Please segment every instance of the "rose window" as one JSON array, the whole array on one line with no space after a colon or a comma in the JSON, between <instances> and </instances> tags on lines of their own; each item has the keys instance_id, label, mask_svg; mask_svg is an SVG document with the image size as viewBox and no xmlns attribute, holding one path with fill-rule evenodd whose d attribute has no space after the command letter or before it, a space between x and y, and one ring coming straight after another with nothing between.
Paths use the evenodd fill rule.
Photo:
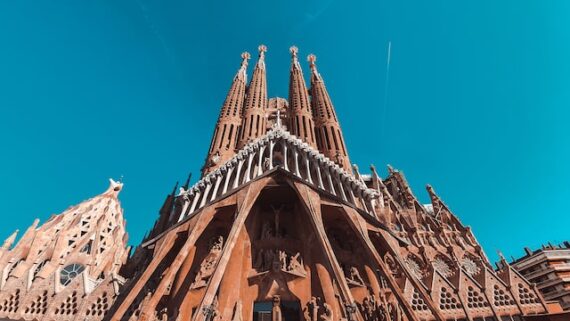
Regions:
<instances>
[{"instance_id":1,"label":"rose window","mask_svg":"<svg viewBox=\"0 0 570 321\"><path fill-rule=\"evenodd\" d=\"M65 286L69 284L71 281L85 270L85 268L82 264L72 264L68 265L61 270L60 275L60 283Z\"/></svg>"},{"instance_id":2,"label":"rose window","mask_svg":"<svg viewBox=\"0 0 570 321\"><path fill-rule=\"evenodd\" d=\"M463 258L461 263L463 268L467 274L471 276L475 275L479 273L481 269L480 268L477 264L476 262L469 258L465 257L466 258Z\"/></svg>"},{"instance_id":3,"label":"rose window","mask_svg":"<svg viewBox=\"0 0 570 321\"><path fill-rule=\"evenodd\" d=\"M451 275L452 274L452 270L450 266L441 258L436 258L433 262L433 266L435 270L436 270L440 273L445 277L447 277Z\"/></svg>"},{"instance_id":4,"label":"rose window","mask_svg":"<svg viewBox=\"0 0 570 321\"><path fill-rule=\"evenodd\" d=\"M421 279L423 276L422 270L418 262L411 258L407 258L405 262L410 271L416 278Z\"/></svg>"}]
</instances>

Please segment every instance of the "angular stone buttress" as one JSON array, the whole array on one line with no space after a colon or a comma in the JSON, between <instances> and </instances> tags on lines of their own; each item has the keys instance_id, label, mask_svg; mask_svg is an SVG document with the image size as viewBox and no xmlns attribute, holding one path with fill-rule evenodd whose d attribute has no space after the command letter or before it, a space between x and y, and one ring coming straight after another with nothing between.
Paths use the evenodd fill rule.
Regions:
<instances>
[{"instance_id":1,"label":"angular stone buttress","mask_svg":"<svg viewBox=\"0 0 570 321\"><path fill-rule=\"evenodd\" d=\"M113 183L107 192L51 218L42 226L33 225L14 248L10 249L15 236L8 239L0 251L1 286L0 295L0 318L16 320L197 321L398 321L443 320L484 321L563 320L566 316L547 314L552 307L535 288L505 262L499 271L494 270L469 227L462 225L431 187L427 187L432 204L422 205L412 192L402 172L388 168L388 177L382 179L372 165L371 174L363 175L350 162L341 127L323 80L316 67L316 57L310 54L310 88L306 86L296 48L292 47L288 100L267 97L265 46L261 46L251 81L247 82L248 53L244 53L242 62L223 104L200 180L189 188L189 182L167 197L153 228L129 259L122 212L116 197L122 185Z\"/></svg>"}]
</instances>

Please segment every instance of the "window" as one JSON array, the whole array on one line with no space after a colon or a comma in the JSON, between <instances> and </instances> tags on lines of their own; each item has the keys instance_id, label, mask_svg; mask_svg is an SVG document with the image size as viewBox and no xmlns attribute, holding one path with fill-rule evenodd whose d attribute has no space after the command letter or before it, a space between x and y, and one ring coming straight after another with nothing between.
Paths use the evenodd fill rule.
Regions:
<instances>
[{"instance_id":1,"label":"window","mask_svg":"<svg viewBox=\"0 0 570 321\"><path fill-rule=\"evenodd\" d=\"M65 286L67 286L71 281L85 270L85 268L83 265L74 263L66 266L61 270L60 275L60 283Z\"/></svg>"},{"instance_id":2,"label":"window","mask_svg":"<svg viewBox=\"0 0 570 321\"><path fill-rule=\"evenodd\" d=\"M49 261L50 260L45 260L38 264L33 273L32 280L33 281L35 280L37 275L41 270Z\"/></svg>"}]
</instances>

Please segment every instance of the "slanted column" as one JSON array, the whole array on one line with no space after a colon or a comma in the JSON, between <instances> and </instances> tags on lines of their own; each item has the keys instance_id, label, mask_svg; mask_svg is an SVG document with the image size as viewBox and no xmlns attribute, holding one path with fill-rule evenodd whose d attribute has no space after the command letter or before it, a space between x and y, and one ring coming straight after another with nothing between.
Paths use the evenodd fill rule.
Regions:
<instances>
[{"instance_id":1,"label":"slanted column","mask_svg":"<svg viewBox=\"0 0 570 321\"><path fill-rule=\"evenodd\" d=\"M202 208L206 203L208 199L208 195L212 187L212 183L208 180L206 183L205 190L201 201L200 204L199 208Z\"/></svg>"},{"instance_id":2,"label":"slanted column","mask_svg":"<svg viewBox=\"0 0 570 321\"><path fill-rule=\"evenodd\" d=\"M245 183L249 182L251 180L250 176L251 174L251 170L253 159L255 155L255 151L251 150L248 156L248 159L247 166L243 181Z\"/></svg>"},{"instance_id":3,"label":"slanted column","mask_svg":"<svg viewBox=\"0 0 570 321\"><path fill-rule=\"evenodd\" d=\"M258 165L257 174L254 176L261 176L263 173L263 158L264 152L266 147L263 145L261 145L258 154Z\"/></svg>"},{"instance_id":4,"label":"slanted column","mask_svg":"<svg viewBox=\"0 0 570 321\"><path fill-rule=\"evenodd\" d=\"M318 182L318 186L319 188L324 189L323 180L322 181L321 165L319 161L317 161L316 168Z\"/></svg>"},{"instance_id":5,"label":"slanted column","mask_svg":"<svg viewBox=\"0 0 570 321\"><path fill-rule=\"evenodd\" d=\"M326 169L327 179L330 187L330 191L328 191L334 195L337 195L334 186L334 184L332 176L331 169L329 168Z\"/></svg>"},{"instance_id":6,"label":"slanted column","mask_svg":"<svg viewBox=\"0 0 570 321\"><path fill-rule=\"evenodd\" d=\"M337 174L339 173L334 173L337 175L334 175L339 177L335 177L339 184L339 189L341 196L344 201L348 201L346 195L342 181L340 175Z\"/></svg>"},{"instance_id":7,"label":"slanted column","mask_svg":"<svg viewBox=\"0 0 570 321\"><path fill-rule=\"evenodd\" d=\"M297 177L301 177L299 169L298 151L297 146L294 146L293 148L294 166L294 173Z\"/></svg>"},{"instance_id":8,"label":"slanted column","mask_svg":"<svg viewBox=\"0 0 570 321\"><path fill-rule=\"evenodd\" d=\"M225 194L228 190L230 180L234 170L234 168L233 166L229 168L227 173L222 192L222 194Z\"/></svg>"},{"instance_id":9,"label":"slanted column","mask_svg":"<svg viewBox=\"0 0 570 321\"><path fill-rule=\"evenodd\" d=\"M199 192L198 188L195 188L194 198L192 202L192 204L188 213L189 214L193 213L195 209L199 199L201 195L200 190Z\"/></svg>"},{"instance_id":10,"label":"slanted column","mask_svg":"<svg viewBox=\"0 0 570 321\"><path fill-rule=\"evenodd\" d=\"M313 181L311 176L310 167L310 159L309 161L308 153L304 153L303 156L303 157L305 161L306 173L307 177L307 181L311 184L313 184Z\"/></svg>"},{"instance_id":11,"label":"slanted column","mask_svg":"<svg viewBox=\"0 0 570 321\"><path fill-rule=\"evenodd\" d=\"M272 170L274 166L273 163L273 155L275 143L272 139L270 142L269 155L269 170Z\"/></svg>"},{"instance_id":12,"label":"slanted column","mask_svg":"<svg viewBox=\"0 0 570 321\"><path fill-rule=\"evenodd\" d=\"M182 195L180 196L184 197L184 202L179 218L178 217L178 222L179 222L186 216L186 212L188 208L190 205L190 201L189 196L192 196L185 194L187 195Z\"/></svg>"},{"instance_id":13,"label":"slanted column","mask_svg":"<svg viewBox=\"0 0 570 321\"><path fill-rule=\"evenodd\" d=\"M286 143L284 139L282 142L282 148L284 163L284 169L287 171L289 171L288 162L288 148Z\"/></svg>"},{"instance_id":14,"label":"slanted column","mask_svg":"<svg viewBox=\"0 0 570 321\"><path fill-rule=\"evenodd\" d=\"M356 203L356 197L355 197L353 189L351 185L353 184L350 181L349 183L348 189L349 191L349 196L351 201L354 205L358 205Z\"/></svg>"},{"instance_id":15,"label":"slanted column","mask_svg":"<svg viewBox=\"0 0 570 321\"><path fill-rule=\"evenodd\" d=\"M216 175L216 180L213 192L212 193L212 197L211 195L210 201L212 201L216 198L219 188L219 187L221 183L223 178L223 174L221 173L218 175Z\"/></svg>"},{"instance_id":16,"label":"slanted column","mask_svg":"<svg viewBox=\"0 0 570 321\"><path fill-rule=\"evenodd\" d=\"M236 176L234 181L233 188L237 188L239 184L239 182L240 176L244 161L243 159L240 159L238 165L236 173Z\"/></svg>"}]
</instances>

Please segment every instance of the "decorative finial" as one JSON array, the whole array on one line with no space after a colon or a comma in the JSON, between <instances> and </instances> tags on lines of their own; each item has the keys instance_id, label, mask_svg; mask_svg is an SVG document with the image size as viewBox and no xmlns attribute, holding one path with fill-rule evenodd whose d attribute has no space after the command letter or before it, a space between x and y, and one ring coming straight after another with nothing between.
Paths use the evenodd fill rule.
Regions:
<instances>
[{"instance_id":1,"label":"decorative finial","mask_svg":"<svg viewBox=\"0 0 570 321\"><path fill-rule=\"evenodd\" d=\"M315 63L317 59L316 55L312 54L310 54L307 56L307 60L310 64L311 69L312 68L315 67Z\"/></svg>"},{"instance_id":2,"label":"decorative finial","mask_svg":"<svg viewBox=\"0 0 570 321\"><path fill-rule=\"evenodd\" d=\"M296 58L297 57L298 49L297 47L293 45L293 46L290 47L289 50L291 53L293 58Z\"/></svg>"},{"instance_id":3,"label":"decorative finial","mask_svg":"<svg viewBox=\"0 0 570 321\"><path fill-rule=\"evenodd\" d=\"M251 54L250 56L249 52L243 52L241 55L241 57L243 61L242 60L242 65L246 65L246 67L248 63L247 60L249 60L251 58Z\"/></svg>"},{"instance_id":4,"label":"decorative finial","mask_svg":"<svg viewBox=\"0 0 570 321\"><path fill-rule=\"evenodd\" d=\"M262 44L258 46L259 56L262 57L263 57L265 52L267 51L267 47L264 45Z\"/></svg>"}]
</instances>

